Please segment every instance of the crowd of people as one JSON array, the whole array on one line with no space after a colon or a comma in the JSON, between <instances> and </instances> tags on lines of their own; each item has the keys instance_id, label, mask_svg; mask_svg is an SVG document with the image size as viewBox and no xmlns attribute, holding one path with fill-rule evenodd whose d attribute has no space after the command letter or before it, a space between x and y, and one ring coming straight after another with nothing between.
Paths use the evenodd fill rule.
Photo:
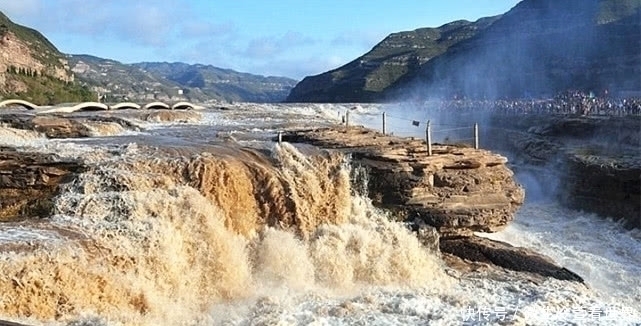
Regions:
<instances>
[{"instance_id":1,"label":"crowd of people","mask_svg":"<svg viewBox=\"0 0 641 326\"><path fill-rule=\"evenodd\" d=\"M605 94L601 96L597 96L592 93L587 93L576 91L568 91L547 99L517 99L485 100L457 99L442 101L428 101L425 105L435 110L462 111L491 110L498 113L511 114L564 114L587 115L611 115L615 116L636 115L641 115L641 97L612 97Z\"/></svg>"}]
</instances>

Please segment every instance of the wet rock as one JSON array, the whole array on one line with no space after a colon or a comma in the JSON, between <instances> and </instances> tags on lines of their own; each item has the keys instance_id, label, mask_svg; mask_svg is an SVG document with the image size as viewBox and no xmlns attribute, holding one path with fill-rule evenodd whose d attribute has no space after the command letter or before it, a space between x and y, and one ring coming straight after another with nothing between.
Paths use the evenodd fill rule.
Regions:
<instances>
[{"instance_id":1,"label":"wet rock","mask_svg":"<svg viewBox=\"0 0 641 326\"><path fill-rule=\"evenodd\" d=\"M0 320L0 326L26 326L28 325L24 324L8 321L4 320Z\"/></svg>"},{"instance_id":2,"label":"wet rock","mask_svg":"<svg viewBox=\"0 0 641 326\"><path fill-rule=\"evenodd\" d=\"M545 185L551 198L558 199L568 207L588 211L619 220L628 228L641 228L641 150L641 117L637 116L616 117L612 116L530 115L518 117L497 115L493 117L492 124L506 128L495 128L485 136L495 148L513 153L513 161L522 166L534 165L544 168L545 172L534 175L539 183Z\"/></svg>"},{"instance_id":3,"label":"wet rock","mask_svg":"<svg viewBox=\"0 0 641 326\"><path fill-rule=\"evenodd\" d=\"M38 116L30 114L4 114L0 116L0 123L4 123L13 128L19 129L36 131L44 134L49 138L74 138L87 137L91 136L91 131L88 127L77 121L67 118L55 116Z\"/></svg>"},{"instance_id":4,"label":"wet rock","mask_svg":"<svg viewBox=\"0 0 641 326\"><path fill-rule=\"evenodd\" d=\"M50 215L53 208L53 197L58 194L58 184L70 181L73 176L84 168L79 161L63 160L52 154L19 152L11 148L0 147L0 221L8 221L21 219L29 217L45 217Z\"/></svg>"},{"instance_id":5,"label":"wet rock","mask_svg":"<svg viewBox=\"0 0 641 326\"><path fill-rule=\"evenodd\" d=\"M194 122L199 120L203 117L199 112L191 111L160 110L156 110L158 111L144 112L142 114L141 119L146 121L161 122Z\"/></svg>"},{"instance_id":6,"label":"wet rock","mask_svg":"<svg viewBox=\"0 0 641 326\"><path fill-rule=\"evenodd\" d=\"M583 283L584 281L579 275L563 267L559 266L550 258L525 248L514 247L509 244L475 236L456 236L450 237L440 238L440 249L445 254L450 254L461 258L467 263L476 263L489 264L509 270L520 272L524 272L558 279Z\"/></svg>"},{"instance_id":7,"label":"wet rock","mask_svg":"<svg viewBox=\"0 0 641 326\"><path fill-rule=\"evenodd\" d=\"M137 110L133 111L105 111L43 114L21 113L0 114L0 122L16 129L37 131L49 138L82 138L95 136L101 134L97 130L102 129L101 125L109 124L116 127L120 127L127 130L140 131L141 127L136 122L147 121L160 123L167 122L179 122L184 123L197 121L202 119L202 114L196 111L174 110Z\"/></svg>"},{"instance_id":8,"label":"wet rock","mask_svg":"<svg viewBox=\"0 0 641 326\"><path fill-rule=\"evenodd\" d=\"M437 229L442 234L469 234L474 231L493 232L501 229L514 218L514 214L523 202L524 194L522 187L515 182L512 171L506 166L507 158L485 150L479 150L457 146L433 144L433 155L428 157L425 141L421 140L383 135L375 131L359 127L349 128L326 128L297 131L283 135L283 141L307 143L325 148L331 148L351 153L354 163L364 167L369 173L367 191L374 204L392 210L402 219L408 221L418 220Z\"/></svg>"},{"instance_id":9,"label":"wet rock","mask_svg":"<svg viewBox=\"0 0 641 326\"><path fill-rule=\"evenodd\" d=\"M604 155L592 155L574 154L568 156L561 182L564 186L563 191L559 197L563 203L572 208L585 210L594 212L603 216L612 217L622 220L625 227L630 228L641 228L641 164L624 164L623 157L610 158Z\"/></svg>"},{"instance_id":10,"label":"wet rock","mask_svg":"<svg viewBox=\"0 0 641 326\"><path fill-rule=\"evenodd\" d=\"M424 222L418 219L410 223L408 223L408 227L415 233L420 243L432 253L438 256L440 253L439 245L440 235L437 229L424 223Z\"/></svg>"}]
</instances>

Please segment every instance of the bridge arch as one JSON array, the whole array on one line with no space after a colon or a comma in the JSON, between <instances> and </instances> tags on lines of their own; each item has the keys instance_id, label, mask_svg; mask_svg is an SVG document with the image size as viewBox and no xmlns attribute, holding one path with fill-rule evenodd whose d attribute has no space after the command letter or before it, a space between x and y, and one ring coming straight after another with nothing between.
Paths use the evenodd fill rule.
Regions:
<instances>
[{"instance_id":1,"label":"bridge arch","mask_svg":"<svg viewBox=\"0 0 641 326\"><path fill-rule=\"evenodd\" d=\"M14 105L18 105L23 107L29 110L34 110L38 108L39 108L39 106L27 101L18 99L9 99L0 102L0 107L4 107Z\"/></svg>"},{"instance_id":2,"label":"bridge arch","mask_svg":"<svg viewBox=\"0 0 641 326\"><path fill-rule=\"evenodd\" d=\"M142 107L143 110L154 109L171 109L171 108L168 104L161 102L150 102L152 103L148 103Z\"/></svg>"},{"instance_id":3,"label":"bridge arch","mask_svg":"<svg viewBox=\"0 0 641 326\"><path fill-rule=\"evenodd\" d=\"M95 102L84 102L73 106L72 109L73 112L78 111L97 111L108 110L109 106L103 103Z\"/></svg>"},{"instance_id":4,"label":"bridge arch","mask_svg":"<svg viewBox=\"0 0 641 326\"><path fill-rule=\"evenodd\" d=\"M134 109L139 110L141 109L141 105L131 102L122 102L109 106L110 111L111 110L130 109Z\"/></svg>"},{"instance_id":5,"label":"bridge arch","mask_svg":"<svg viewBox=\"0 0 641 326\"><path fill-rule=\"evenodd\" d=\"M183 101L173 104L171 107L172 110L185 110L194 109L195 107L195 105L189 102Z\"/></svg>"}]
</instances>

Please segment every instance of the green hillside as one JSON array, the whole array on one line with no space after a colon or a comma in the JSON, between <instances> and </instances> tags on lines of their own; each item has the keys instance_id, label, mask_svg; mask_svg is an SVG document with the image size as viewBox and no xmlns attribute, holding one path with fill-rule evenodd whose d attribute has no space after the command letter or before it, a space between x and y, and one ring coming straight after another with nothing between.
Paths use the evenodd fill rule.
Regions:
<instances>
[{"instance_id":1,"label":"green hillside","mask_svg":"<svg viewBox=\"0 0 641 326\"><path fill-rule=\"evenodd\" d=\"M500 17L496 16L481 19L475 22L460 20L435 28L421 28L413 31L394 33L387 37L366 54L347 64L334 70L319 75L307 77L294 88L286 100L290 102L304 101L319 102L341 102L372 101L380 98L385 90L407 74L418 69L427 62L444 53L452 46L475 35L489 26Z\"/></svg>"},{"instance_id":2,"label":"green hillside","mask_svg":"<svg viewBox=\"0 0 641 326\"><path fill-rule=\"evenodd\" d=\"M87 88L73 82L73 76L68 67L65 57L49 40L36 30L13 23L7 16L0 12L0 55L0 94L0 98L19 98L27 100L39 105L47 105L65 102L73 102L95 100L96 96Z\"/></svg>"}]
</instances>

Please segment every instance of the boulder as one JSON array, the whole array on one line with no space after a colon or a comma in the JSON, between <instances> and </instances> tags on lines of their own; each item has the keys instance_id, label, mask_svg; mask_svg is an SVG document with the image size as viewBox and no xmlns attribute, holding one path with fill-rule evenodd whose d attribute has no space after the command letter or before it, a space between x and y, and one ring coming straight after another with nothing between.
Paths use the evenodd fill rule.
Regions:
<instances>
[{"instance_id":1,"label":"boulder","mask_svg":"<svg viewBox=\"0 0 641 326\"><path fill-rule=\"evenodd\" d=\"M534 274L545 277L550 277L562 280L584 283L584 281L580 276L569 270L563 267L559 266L550 258L525 248L511 246L510 244L476 236L454 236L440 239L440 249L443 254L450 254L469 262L494 265L509 270Z\"/></svg>"}]
</instances>

